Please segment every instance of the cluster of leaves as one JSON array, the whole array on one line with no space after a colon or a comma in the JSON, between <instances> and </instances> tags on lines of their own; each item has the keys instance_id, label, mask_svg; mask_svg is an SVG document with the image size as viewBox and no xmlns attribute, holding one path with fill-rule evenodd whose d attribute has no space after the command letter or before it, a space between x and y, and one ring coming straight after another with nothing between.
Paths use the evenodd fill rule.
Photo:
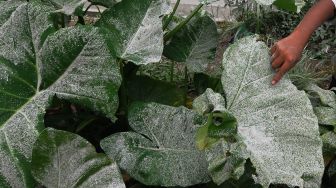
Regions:
<instances>
[{"instance_id":1,"label":"cluster of leaves","mask_svg":"<svg viewBox=\"0 0 336 188\"><path fill-rule=\"evenodd\" d=\"M319 136L317 113L320 123L334 126L335 96L331 93L325 94L315 88L306 88L317 92L320 99L313 108L305 92L299 90L286 78L274 88L270 83L273 73L269 63L269 48L255 36L249 36L238 41L226 50L222 65L215 64L215 55L218 37L216 24L206 12L198 13L202 6L210 2L202 1L192 14L178 23L170 23L175 12L168 15L170 8L165 0L124 0L120 1L92 0L91 3L106 6L106 10L94 25L76 25L68 28L64 21L64 15L84 16L84 0L41 0L9 0L0 2L0 156L0 187L35 187L39 184L48 187L104 187L121 188L125 187L119 168L126 171L130 176L144 184L156 186L189 186L212 181L219 185L225 185L229 182L244 187L252 185L266 187L275 184L304 187L319 187L324 169L321 140ZM44 116L55 97L97 112L114 122L124 118L131 130L110 135L99 142L104 153L97 153L95 147L77 134L45 127ZM186 91L173 84L136 74L139 67L160 62L163 54L169 59L185 64L186 72L191 74L198 73L219 77L224 90L221 94L208 89L193 102L194 109L186 108ZM274 1L256 1L270 5Z\"/></svg>"}]
</instances>

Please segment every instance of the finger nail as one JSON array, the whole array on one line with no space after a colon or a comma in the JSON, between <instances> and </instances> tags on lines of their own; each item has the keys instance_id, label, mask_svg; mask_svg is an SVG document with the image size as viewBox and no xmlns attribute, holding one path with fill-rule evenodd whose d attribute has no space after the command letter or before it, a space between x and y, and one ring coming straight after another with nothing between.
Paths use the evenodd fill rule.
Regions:
<instances>
[{"instance_id":1,"label":"finger nail","mask_svg":"<svg viewBox=\"0 0 336 188\"><path fill-rule=\"evenodd\" d=\"M272 85L275 85L276 83L277 82L273 80L272 83Z\"/></svg>"}]
</instances>

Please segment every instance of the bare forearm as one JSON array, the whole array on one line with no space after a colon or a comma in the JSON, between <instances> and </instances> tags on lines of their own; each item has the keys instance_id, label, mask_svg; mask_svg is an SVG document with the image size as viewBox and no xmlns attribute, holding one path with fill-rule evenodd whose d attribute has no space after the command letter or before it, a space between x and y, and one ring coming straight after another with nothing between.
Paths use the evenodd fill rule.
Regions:
<instances>
[{"instance_id":1,"label":"bare forearm","mask_svg":"<svg viewBox=\"0 0 336 188\"><path fill-rule=\"evenodd\" d=\"M292 34L296 38L297 38L300 45L305 46L314 31L328 19L334 15L334 11L335 7L332 1L333 0L320 0L311 8L300 23L296 28Z\"/></svg>"}]
</instances>

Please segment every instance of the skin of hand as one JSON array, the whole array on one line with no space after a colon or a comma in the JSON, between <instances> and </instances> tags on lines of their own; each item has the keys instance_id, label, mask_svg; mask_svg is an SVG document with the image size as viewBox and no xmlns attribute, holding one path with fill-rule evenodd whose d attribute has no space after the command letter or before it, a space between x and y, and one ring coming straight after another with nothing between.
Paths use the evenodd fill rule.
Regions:
<instances>
[{"instance_id":1,"label":"skin of hand","mask_svg":"<svg viewBox=\"0 0 336 188\"><path fill-rule=\"evenodd\" d=\"M272 68L276 70L276 73L272 81L272 85L277 84L286 73L292 68L293 68L300 59L303 51L311 36L316 29L324 22L328 19L334 15L335 6L331 0L320 0L309 10L300 23L292 33L287 37L275 43L271 49L271 53L272 55L271 60L272 64Z\"/></svg>"}]
</instances>

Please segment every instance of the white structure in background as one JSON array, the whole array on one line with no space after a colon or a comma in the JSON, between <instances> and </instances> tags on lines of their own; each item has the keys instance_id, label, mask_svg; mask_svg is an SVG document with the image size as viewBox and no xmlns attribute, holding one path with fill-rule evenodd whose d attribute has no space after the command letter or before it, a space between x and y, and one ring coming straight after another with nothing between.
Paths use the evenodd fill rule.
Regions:
<instances>
[{"instance_id":1,"label":"white structure in background","mask_svg":"<svg viewBox=\"0 0 336 188\"><path fill-rule=\"evenodd\" d=\"M220 0L218 1L210 4L203 8L212 14L216 20L217 21L222 21L226 20L229 21L234 19L231 15L231 11L229 7L225 6L224 0ZM199 4L199 0L181 0L180 3L177 13L178 14L183 16L187 15ZM88 11L94 14L99 12L96 6L92 6ZM175 4L176 0L170 0L172 4L172 8ZM100 12L105 10L105 8L103 7L99 7ZM89 3L84 7L85 9L89 4Z\"/></svg>"},{"instance_id":2,"label":"white structure in background","mask_svg":"<svg viewBox=\"0 0 336 188\"><path fill-rule=\"evenodd\" d=\"M225 4L224 0L220 0L212 3L203 8L213 15L217 22L218 21L224 21L224 20L228 21L232 21L234 18L232 17L231 10L228 6L225 6ZM199 0L181 0L180 3L178 10L178 14L183 15L187 15L199 4ZM171 0L173 7L175 4L176 0Z\"/></svg>"}]
</instances>

